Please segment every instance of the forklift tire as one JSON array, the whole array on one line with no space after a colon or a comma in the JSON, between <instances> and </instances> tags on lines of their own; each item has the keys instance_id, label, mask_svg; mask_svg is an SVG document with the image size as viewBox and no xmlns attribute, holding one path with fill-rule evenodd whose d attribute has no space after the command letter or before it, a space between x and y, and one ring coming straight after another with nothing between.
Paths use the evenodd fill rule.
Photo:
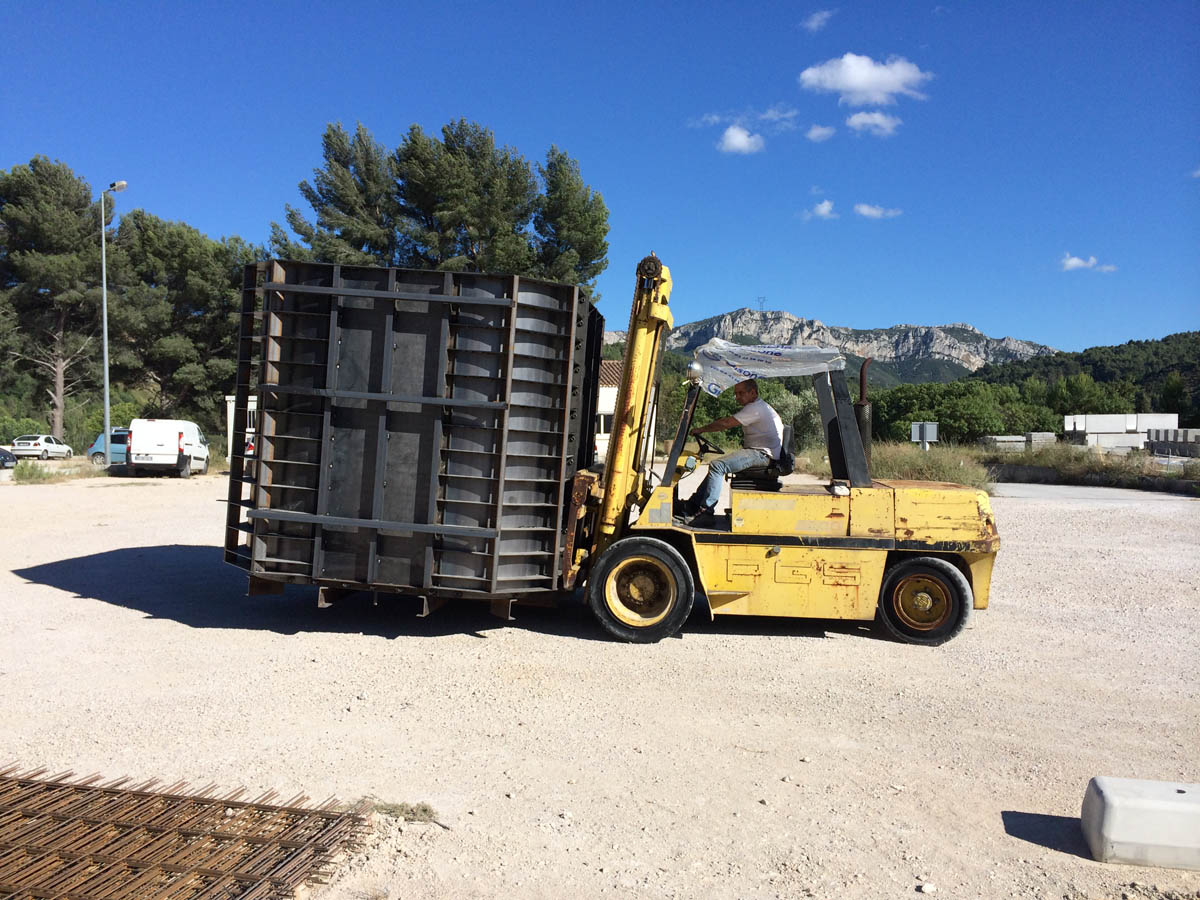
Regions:
<instances>
[{"instance_id":1,"label":"forklift tire","mask_svg":"<svg viewBox=\"0 0 1200 900\"><path fill-rule=\"evenodd\" d=\"M973 606L973 594L965 576L951 562L935 557L917 557L901 562L887 570L880 596L876 619L886 633L900 641L931 646L942 644L954 637L967 625Z\"/></svg>"},{"instance_id":2,"label":"forklift tire","mask_svg":"<svg viewBox=\"0 0 1200 900\"><path fill-rule=\"evenodd\" d=\"M690 568L676 549L661 540L641 536L626 538L616 542L601 555L588 578L587 594L589 606L602 627L613 637L627 642L654 643L677 632L691 613L694 596L694 582Z\"/></svg>"}]
</instances>

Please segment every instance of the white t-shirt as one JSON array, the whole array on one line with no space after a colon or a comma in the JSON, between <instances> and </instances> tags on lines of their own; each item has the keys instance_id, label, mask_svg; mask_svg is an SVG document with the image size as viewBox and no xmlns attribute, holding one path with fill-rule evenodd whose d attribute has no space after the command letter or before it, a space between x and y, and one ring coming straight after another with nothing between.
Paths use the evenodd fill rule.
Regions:
<instances>
[{"instance_id":1,"label":"white t-shirt","mask_svg":"<svg viewBox=\"0 0 1200 900\"><path fill-rule=\"evenodd\" d=\"M771 406L760 398L751 402L732 415L744 429L744 447L754 449L760 449L768 452L773 460L779 460L781 453L783 429L781 418Z\"/></svg>"}]
</instances>

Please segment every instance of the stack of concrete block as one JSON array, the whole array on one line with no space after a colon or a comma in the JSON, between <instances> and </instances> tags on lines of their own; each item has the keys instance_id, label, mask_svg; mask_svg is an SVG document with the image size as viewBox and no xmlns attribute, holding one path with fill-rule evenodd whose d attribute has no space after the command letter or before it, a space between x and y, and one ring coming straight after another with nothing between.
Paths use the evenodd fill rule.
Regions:
<instances>
[{"instance_id":1,"label":"stack of concrete block","mask_svg":"<svg viewBox=\"0 0 1200 900\"><path fill-rule=\"evenodd\" d=\"M1038 449L1047 446L1053 446L1056 442L1056 435L1052 432L1030 432L1022 435L986 435L979 439L980 445L988 449L1003 452L1017 452Z\"/></svg>"},{"instance_id":2,"label":"stack of concrete block","mask_svg":"<svg viewBox=\"0 0 1200 900\"><path fill-rule=\"evenodd\" d=\"M1022 435L987 435L980 438L979 444L987 449L1003 452L1018 452L1026 450L1026 438Z\"/></svg>"},{"instance_id":3,"label":"stack of concrete block","mask_svg":"<svg viewBox=\"0 0 1200 900\"><path fill-rule=\"evenodd\" d=\"M1064 416L1064 431L1069 442L1097 448L1104 451L1114 450L1143 449L1146 444L1148 430L1153 429L1175 429L1178 425L1178 414L1137 413L1133 414L1093 414Z\"/></svg>"},{"instance_id":4,"label":"stack of concrete block","mask_svg":"<svg viewBox=\"0 0 1200 900\"><path fill-rule=\"evenodd\" d=\"M1147 448L1156 455L1190 457L1200 457L1200 429L1184 429L1171 428L1167 429L1149 429Z\"/></svg>"}]
</instances>

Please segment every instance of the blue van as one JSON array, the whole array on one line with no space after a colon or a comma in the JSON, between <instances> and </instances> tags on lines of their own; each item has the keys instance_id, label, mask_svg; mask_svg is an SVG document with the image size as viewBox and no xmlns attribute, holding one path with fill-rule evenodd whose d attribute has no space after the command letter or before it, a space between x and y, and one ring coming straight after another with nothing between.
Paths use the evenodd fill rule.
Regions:
<instances>
[{"instance_id":1,"label":"blue van","mask_svg":"<svg viewBox=\"0 0 1200 900\"><path fill-rule=\"evenodd\" d=\"M126 448L129 429L125 428L112 428L112 437L111 460L113 465L124 465L126 461ZM103 434L100 434L87 449L87 457L94 465L103 466L105 461L105 443Z\"/></svg>"}]
</instances>

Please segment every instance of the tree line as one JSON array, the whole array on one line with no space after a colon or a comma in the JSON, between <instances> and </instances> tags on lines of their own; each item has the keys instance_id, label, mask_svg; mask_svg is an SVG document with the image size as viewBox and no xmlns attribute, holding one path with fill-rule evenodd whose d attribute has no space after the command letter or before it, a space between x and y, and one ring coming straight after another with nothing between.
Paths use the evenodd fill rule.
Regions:
<instances>
[{"instance_id":1,"label":"tree line","mask_svg":"<svg viewBox=\"0 0 1200 900\"><path fill-rule=\"evenodd\" d=\"M40 156L0 174L0 443L27 432L49 432L81 452L102 427L101 302L100 228L106 229L112 423L117 427L140 415L189 418L211 433L224 431L224 397L234 386L242 266L269 257L334 263L503 272L577 284L590 292L607 263L608 212L601 195L584 182L577 162L555 145L536 166L511 147L497 145L491 130L460 118L430 135L414 124L394 150L388 150L360 123L352 135L339 124L329 124L322 137L322 162L299 187L315 218L285 204L283 225L272 223L266 246L234 236L213 240L186 223L167 221L142 208L126 213L113 231L113 199L94 200L92 187L66 164Z\"/></svg>"},{"instance_id":2,"label":"tree line","mask_svg":"<svg viewBox=\"0 0 1200 900\"><path fill-rule=\"evenodd\" d=\"M1200 332L1190 332L1155 341L1132 342L1141 360L1158 360L1158 365L1139 369L1126 356L1126 364L1101 370L1111 380L1101 381L1089 371L1079 371L1072 357L1096 360L1112 357L1108 352L1122 348L1092 348L1079 354L1064 354L986 367L971 375L944 383L901 384L884 390L871 389L873 437L877 440L908 442L912 421L936 421L942 441L966 443L990 434L1022 434L1035 431L1063 433L1063 415L1085 413L1178 412L1181 427L1200 427L1200 394L1187 391L1187 383L1174 367L1163 373L1164 365L1187 369L1200 359ZM792 423L797 447L823 442L816 395L808 378L760 379L760 395L778 411L785 423ZM686 394L685 373L690 356L666 349L661 356L657 434L659 441L673 438ZM728 391L717 398L702 393L696 409L696 424L703 424L736 411L736 403ZM847 367L847 382L853 400L859 399L855 365ZM605 346L606 358L623 357L624 343ZM737 439L733 431L724 436L726 444ZM1030 372L1030 368L1048 373L1049 379ZM757 340L749 336L739 343Z\"/></svg>"}]
</instances>

